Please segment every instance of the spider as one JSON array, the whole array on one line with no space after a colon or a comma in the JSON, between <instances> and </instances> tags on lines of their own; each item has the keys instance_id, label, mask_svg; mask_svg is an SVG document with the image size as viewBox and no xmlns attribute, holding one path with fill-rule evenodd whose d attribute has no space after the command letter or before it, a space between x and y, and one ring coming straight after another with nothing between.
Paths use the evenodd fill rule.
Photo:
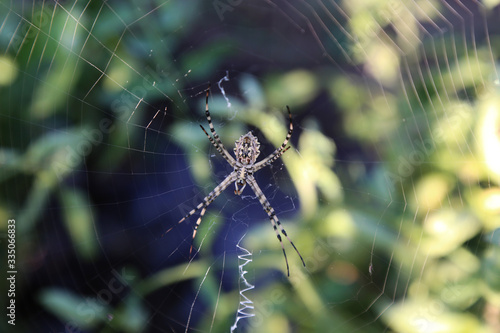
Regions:
<instances>
[{"instance_id":1,"label":"spider","mask_svg":"<svg viewBox=\"0 0 500 333\"><path fill-rule=\"evenodd\" d=\"M292 117L289 107L287 106L288 113L290 121L289 130L282 145L271 154L259 162L255 162L260 153L260 144L257 138L250 132L240 137L235 143L234 152L236 159L227 151L215 130L212 123L208 105L209 93L209 87L206 91L206 108L205 113L212 135L211 137L200 123L201 128L211 143L223 157L234 169L219 185L204 198L202 202L193 209L177 223L180 224L201 209L200 215L194 227L192 238L193 242L199 226L208 206L233 182L235 183L235 194L240 196L247 183L259 200L264 210L268 215L277 237L281 245L285 259L287 270L287 274L289 277L289 266L286 254L278 227L283 235L286 237L297 253L305 268L305 263L300 253L292 241L287 234L276 215L274 210L258 185L254 177L254 173L263 168L270 165L288 150L290 146L286 147L293 131ZM190 248L190 258L191 256L193 244Z\"/></svg>"}]
</instances>

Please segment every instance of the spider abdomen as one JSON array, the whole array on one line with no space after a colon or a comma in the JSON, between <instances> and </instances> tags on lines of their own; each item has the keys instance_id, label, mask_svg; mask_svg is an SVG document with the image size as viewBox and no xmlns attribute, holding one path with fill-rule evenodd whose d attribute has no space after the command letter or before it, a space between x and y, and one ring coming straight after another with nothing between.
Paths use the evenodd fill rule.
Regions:
<instances>
[{"instance_id":1,"label":"spider abdomen","mask_svg":"<svg viewBox=\"0 0 500 333\"><path fill-rule=\"evenodd\" d=\"M234 151L236 157L239 162L244 165L251 165L255 163L257 158L260 153L260 144L257 138L250 132L242 136L236 141Z\"/></svg>"}]
</instances>

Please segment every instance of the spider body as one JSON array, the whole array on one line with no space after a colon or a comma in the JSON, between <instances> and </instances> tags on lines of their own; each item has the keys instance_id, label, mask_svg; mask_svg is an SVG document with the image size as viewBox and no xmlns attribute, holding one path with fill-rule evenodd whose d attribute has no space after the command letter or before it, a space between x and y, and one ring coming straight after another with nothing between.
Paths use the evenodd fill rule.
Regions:
<instances>
[{"instance_id":1,"label":"spider body","mask_svg":"<svg viewBox=\"0 0 500 333\"><path fill-rule=\"evenodd\" d=\"M212 123L208 105L209 89L206 90L206 108L205 112L212 136L208 134L201 124L200 126L212 144L227 162L233 167L233 171L211 192L206 196L200 204L193 209L183 218L177 223L181 223L201 209L200 215L194 227L192 238L194 240L199 226L208 206L233 182L235 183L235 194L240 195L247 184L249 184L268 216L278 239L281 245L285 259L287 270L287 274L289 277L289 267L287 258L280 233L286 237L299 256L305 267L305 262L296 247L287 234L276 215L274 210L255 180L253 174L262 168L271 164L290 148L286 146L293 132L293 127L290 109L287 107L290 123L287 135L282 145L271 154L259 162L256 161L260 153L260 144L257 138L250 132L240 137L235 143L234 152L236 159L227 151L215 130ZM190 250L190 256L192 251L192 244ZM170 231L173 227L166 231Z\"/></svg>"},{"instance_id":2,"label":"spider body","mask_svg":"<svg viewBox=\"0 0 500 333\"><path fill-rule=\"evenodd\" d=\"M235 189L234 193L237 195L241 195L242 192L246 185L246 180L249 176L253 174L252 171L253 164L255 164L256 160L260 153L260 144L257 138L250 132L242 136L236 141L234 151L235 156L237 161L234 167L234 172L239 176L235 183Z\"/></svg>"},{"instance_id":3,"label":"spider body","mask_svg":"<svg viewBox=\"0 0 500 333\"><path fill-rule=\"evenodd\" d=\"M237 195L241 195L242 192L246 185L246 180L251 173L246 168L242 166L243 167L235 167L234 171L238 176L237 180L235 182L235 189L234 193Z\"/></svg>"},{"instance_id":4,"label":"spider body","mask_svg":"<svg viewBox=\"0 0 500 333\"><path fill-rule=\"evenodd\" d=\"M256 160L260 153L259 148L260 148L260 144L257 138L250 132L242 136L236 141L234 151L237 161L243 165L251 165L255 164Z\"/></svg>"}]
</instances>

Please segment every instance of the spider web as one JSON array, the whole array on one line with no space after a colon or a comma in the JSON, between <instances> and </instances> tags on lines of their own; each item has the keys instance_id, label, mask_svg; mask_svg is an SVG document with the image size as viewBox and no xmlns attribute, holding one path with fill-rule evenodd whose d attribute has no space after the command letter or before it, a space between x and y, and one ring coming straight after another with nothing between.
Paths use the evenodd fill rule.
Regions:
<instances>
[{"instance_id":1,"label":"spider web","mask_svg":"<svg viewBox=\"0 0 500 333\"><path fill-rule=\"evenodd\" d=\"M192 332L252 331L261 332L493 332L500 331L498 281L500 138L498 55L498 1L274 1L29 1L0 1L1 164L3 188L0 209L1 220L16 219L16 329L23 331L86 332L103 331ZM180 224L176 224L232 171L198 126L206 126L204 93L211 86L209 104L214 126L229 151L240 136L251 129L261 142L262 159L282 143L287 131L286 104L291 107L295 129L290 150L272 165L259 171L255 178L304 258L306 269L285 239L290 269L289 279L279 244L257 197L247 188L239 198L230 187L210 205L193 242L192 233L198 214ZM6 319L1 321L0 331L12 331ZM1 238L2 258L7 256L7 243Z\"/></svg>"}]
</instances>

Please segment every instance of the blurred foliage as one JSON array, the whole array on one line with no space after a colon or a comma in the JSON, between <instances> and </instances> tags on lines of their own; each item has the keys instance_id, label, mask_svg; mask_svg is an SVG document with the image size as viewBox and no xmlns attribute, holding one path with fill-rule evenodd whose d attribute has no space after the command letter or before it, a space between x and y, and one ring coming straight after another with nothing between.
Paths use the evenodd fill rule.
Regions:
<instances>
[{"instance_id":1,"label":"blurred foliage","mask_svg":"<svg viewBox=\"0 0 500 333\"><path fill-rule=\"evenodd\" d=\"M173 183L182 173L171 155L182 155L195 183L208 193L224 175L211 163L221 159L197 125L204 124L204 91L212 81L210 109L217 130L228 150L250 127L263 139L261 150L270 152L281 144L287 132L286 104L292 111L295 131L290 144L292 148L273 167L271 184L299 203L293 216L277 213L306 260L306 270L290 253L291 277L280 281L275 269L287 274L276 237L269 225L252 225L242 243L254 251L253 272L258 287L249 293L256 316L249 320L248 331L263 332L498 332L500 328L500 92L498 80L491 80L498 52L498 39L491 49L482 41L466 44L453 33L424 36L420 25L438 19L443 6L440 2L360 1L341 2L348 19L341 29L354 36L335 57L340 64L294 65L292 54L273 54L266 30L254 26L264 16L245 6L250 13L221 20L211 3L174 1L120 4L34 2L26 7L2 1L0 37L0 97L3 102L0 124L0 182L5 190L0 193L0 231L5 234L9 217L17 220L18 295L20 331L50 328L108 332L167 331L173 324L188 325L175 315L189 310L195 293L204 307L189 324L193 330L226 332L234 320L240 296L235 281L223 288L225 261L235 261L235 251L218 257L211 253L228 218L215 209L205 216L194 245L202 248L195 261L176 263L157 269L146 266L160 251L153 246L161 231L136 232L137 218L126 213L106 214L103 207L144 201L149 198L138 184L152 155L165 155L177 171L167 172L155 165L153 170ZM106 177L128 174L134 198L104 197L88 188L99 183L105 193ZM253 77L249 59L241 58L242 48L267 57L272 65L260 63ZM223 84L232 90L222 97L215 84L229 67L236 76ZM179 296L170 313L157 313L171 295ZM161 202L161 216L174 210L174 201ZM252 40L244 30L232 29L237 23L254 28ZM157 137L167 138L170 152L160 151ZM146 243L147 256L134 246L135 241ZM161 189L180 197L180 187ZM217 35L221 25L235 35ZM493 8L499 1L486 1L484 9ZM162 255L163 264L178 248ZM0 292L6 295L7 283L3 278ZM0 331L10 329L2 319ZM166 120L157 129L156 119ZM190 294L183 290L190 280ZM177 237L184 242L190 235ZM299 46L307 53L309 45Z\"/></svg>"}]
</instances>

